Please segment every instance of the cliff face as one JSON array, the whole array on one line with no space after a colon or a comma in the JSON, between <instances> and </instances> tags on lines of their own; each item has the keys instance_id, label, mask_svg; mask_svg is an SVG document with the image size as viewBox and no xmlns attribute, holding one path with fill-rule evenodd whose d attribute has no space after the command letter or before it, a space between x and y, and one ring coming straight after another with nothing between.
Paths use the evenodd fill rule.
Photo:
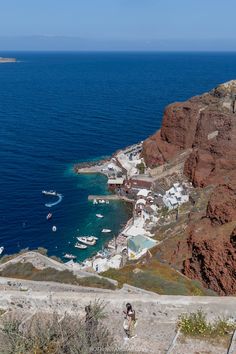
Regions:
<instances>
[{"instance_id":1,"label":"cliff face","mask_svg":"<svg viewBox=\"0 0 236 354\"><path fill-rule=\"evenodd\" d=\"M183 103L175 103L167 107L165 111L161 130L145 141L143 145L143 155L148 166L153 167L165 163L186 149L191 149L191 152L185 163L184 172L194 186L203 188L209 185L214 185L215 187L209 199L205 212L191 223L190 219L187 231L187 236L178 247L179 252L187 247L189 254L184 260L182 270L184 274L191 278L200 280L208 287L223 295L236 294L236 147L236 81L231 81L217 87L208 93L193 98Z\"/></svg>"},{"instance_id":2,"label":"cliff face","mask_svg":"<svg viewBox=\"0 0 236 354\"><path fill-rule=\"evenodd\" d=\"M175 103L167 107L165 111L161 130L145 141L143 145L143 155L147 165L153 167L166 162L171 159L181 151L191 148L192 152L186 162L185 167L185 173L195 186L203 186L212 183L222 183L227 182L227 173L236 168L236 150L234 147L236 136L236 81L231 81L220 86L208 93L193 98L183 103Z\"/></svg>"}]
</instances>

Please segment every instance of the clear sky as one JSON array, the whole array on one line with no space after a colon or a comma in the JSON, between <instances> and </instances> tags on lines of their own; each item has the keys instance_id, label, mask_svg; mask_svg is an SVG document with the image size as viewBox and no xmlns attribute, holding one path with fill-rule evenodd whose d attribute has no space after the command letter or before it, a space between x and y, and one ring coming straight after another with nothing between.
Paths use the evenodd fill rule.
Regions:
<instances>
[{"instance_id":1,"label":"clear sky","mask_svg":"<svg viewBox=\"0 0 236 354\"><path fill-rule=\"evenodd\" d=\"M14 37L18 37L18 48L33 44L33 49L37 49L37 42L40 46L44 42L48 41L52 44L58 44L58 36L63 37L63 41L66 50L68 45L78 50L82 40L87 40L88 46L94 47L95 50L111 45L115 48L127 48L127 43L130 48L158 49L158 46L171 46L175 49L184 45L186 49L191 48L191 42L196 40L197 46L206 46L207 43L219 50L227 44L232 50L236 50L236 28L235 24L236 10L236 0L100 0L0 0L0 38L0 49L5 49L3 45L15 45ZM26 37L36 36L35 43ZM7 35L9 43L4 39Z\"/></svg>"}]
</instances>

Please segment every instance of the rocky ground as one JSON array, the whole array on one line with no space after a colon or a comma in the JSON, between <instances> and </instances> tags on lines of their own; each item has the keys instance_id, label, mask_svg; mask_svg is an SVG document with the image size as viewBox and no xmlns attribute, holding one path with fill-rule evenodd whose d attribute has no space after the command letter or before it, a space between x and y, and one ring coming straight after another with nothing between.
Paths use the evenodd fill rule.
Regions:
<instances>
[{"instance_id":1,"label":"rocky ground","mask_svg":"<svg viewBox=\"0 0 236 354\"><path fill-rule=\"evenodd\" d=\"M221 295L236 295L236 278L235 274L236 264L236 154L235 146L236 132L236 81L231 81L217 87L208 93L194 97L185 102L171 104L166 108L161 129L143 143L143 156L147 165L153 170L162 169L174 162L186 152L186 159L182 167L182 173L194 186L206 191L207 199L204 207L200 209L193 206L190 211L186 230L181 237L176 237L176 242L172 241L172 247L167 247L163 244L163 258L167 258L171 265L179 269L190 278L200 280L203 284ZM210 187L213 189L208 193Z\"/></svg>"},{"instance_id":2,"label":"rocky ground","mask_svg":"<svg viewBox=\"0 0 236 354\"><path fill-rule=\"evenodd\" d=\"M235 302L235 298L199 297L167 296L160 296L156 294L132 287L126 286L119 290L114 291L108 290L87 288L62 284L43 282L37 282L6 278L0 278L0 308L8 311L0 318L0 322L5 318L10 311L16 311L25 319L29 320L34 313L39 312L43 312L48 314L56 311L63 315L65 312L73 314L77 316L84 316L84 310L85 306L96 299L99 299L106 304L106 323L115 336L120 353L124 349L128 349L133 353L145 353L162 354L166 353L171 346L173 340L176 335L176 325L179 315L186 312L194 311L201 308L208 314L209 319L219 315L230 317L231 316L236 317ZM213 341L189 339L179 335L173 347L168 353L191 354L222 354L227 353L228 342L216 340ZM124 341L124 335L122 327L123 319L123 312L126 302L131 302L136 311L138 320L137 329L137 337L128 341Z\"/></svg>"}]
</instances>

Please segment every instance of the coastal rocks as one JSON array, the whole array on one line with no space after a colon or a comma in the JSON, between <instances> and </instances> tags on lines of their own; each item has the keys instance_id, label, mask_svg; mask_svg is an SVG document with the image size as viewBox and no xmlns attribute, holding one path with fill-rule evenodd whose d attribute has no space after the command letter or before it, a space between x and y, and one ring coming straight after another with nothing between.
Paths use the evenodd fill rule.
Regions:
<instances>
[{"instance_id":1,"label":"coastal rocks","mask_svg":"<svg viewBox=\"0 0 236 354\"><path fill-rule=\"evenodd\" d=\"M175 267L181 259L182 265L182 272L187 276L193 279L199 280L207 287L222 295L236 295L236 289L236 151L235 147L236 135L236 79L217 87L208 93L194 97L186 102L172 104L166 108L161 129L143 143L143 156L148 167L152 168L172 162L181 154L186 151L190 151L183 168L184 174L195 187L200 187L203 191L212 186L213 190L207 197L205 207L199 210L195 207L190 211L185 234L171 250L165 251L165 246L162 247L163 258L167 259Z\"/></svg>"},{"instance_id":2,"label":"coastal rocks","mask_svg":"<svg viewBox=\"0 0 236 354\"><path fill-rule=\"evenodd\" d=\"M186 162L184 170L185 174L195 186L203 186L213 183L225 183L226 174L236 168L236 150L234 147L236 136L236 81L230 81L203 95L194 97L186 102L180 103L174 103L166 108L161 129L143 143L143 156L147 165L152 168L162 164L172 159L180 152L189 149L193 150Z\"/></svg>"},{"instance_id":3,"label":"coastal rocks","mask_svg":"<svg viewBox=\"0 0 236 354\"><path fill-rule=\"evenodd\" d=\"M216 225L220 225L231 222L236 219L236 180L232 180L232 182L227 185L226 184L217 186L213 192L208 203L206 216L211 220L212 224Z\"/></svg>"},{"instance_id":4,"label":"coastal rocks","mask_svg":"<svg viewBox=\"0 0 236 354\"><path fill-rule=\"evenodd\" d=\"M215 291L220 295L236 295L236 233L235 222L217 227L212 226L211 221L205 218L201 220L198 224L190 227L189 236L187 243L191 256L184 261L182 270L185 275L193 279L200 280L206 287Z\"/></svg>"}]
</instances>

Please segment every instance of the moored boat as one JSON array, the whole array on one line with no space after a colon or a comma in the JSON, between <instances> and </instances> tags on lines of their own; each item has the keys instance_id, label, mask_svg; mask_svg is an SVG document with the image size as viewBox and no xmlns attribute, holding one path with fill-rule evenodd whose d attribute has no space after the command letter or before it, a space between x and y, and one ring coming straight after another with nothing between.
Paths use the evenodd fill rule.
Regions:
<instances>
[{"instance_id":1,"label":"moored boat","mask_svg":"<svg viewBox=\"0 0 236 354\"><path fill-rule=\"evenodd\" d=\"M108 229L104 228L103 230L102 228L102 233L110 233L111 231L111 229Z\"/></svg>"},{"instance_id":2,"label":"moored boat","mask_svg":"<svg viewBox=\"0 0 236 354\"><path fill-rule=\"evenodd\" d=\"M102 218L105 217L101 214L96 214L96 217L98 218Z\"/></svg>"},{"instance_id":3,"label":"moored boat","mask_svg":"<svg viewBox=\"0 0 236 354\"><path fill-rule=\"evenodd\" d=\"M0 248L0 255L3 253L4 249L4 247L2 245Z\"/></svg>"},{"instance_id":4,"label":"moored boat","mask_svg":"<svg viewBox=\"0 0 236 354\"><path fill-rule=\"evenodd\" d=\"M52 213L48 213L46 217L47 221L48 220L52 218Z\"/></svg>"},{"instance_id":5,"label":"moored boat","mask_svg":"<svg viewBox=\"0 0 236 354\"><path fill-rule=\"evenodd\" d=\"M69 259L75 259L78 257L72 254L66 254L65 253L64 258Z\"/></svg>"},{"instance_id":6,"label":"moored boat","mask_svg":"<svg viewBox=\"0 0 236 354\"><path fill-rule=\"evenodd\" d=\"M98 204L97 200L95 198L93 201L94 206L96 204Z\"/></svg>"},{"instance_id":7,"label":"moored boat","mask_svg":"<svg viewBox=\"0 0 236 354\"><path fill-rule=\"evenodd\" d=\"M81 236L83 237L77 237L77 240L86 245L92 246L96 244L96 239L92 236L85 237Z\"/></svg>"},{"instance_id":8,"label":"moored boat","mask_svg":"<svg viewBox=\"0 0 236 354\"><path fill-rule=\"evenodd\" d=\"M82 249L86 249L87 247L87 245L82 244L81 245L78 241L75 245L76 248Z\"/></svg>"},{"instance_id":9,"label":"moored boat","mask_svg":"<svg viewBox=\"0 0 236 354\"><path fill-rule=\"evenodd\" d=\"M52 227L52 231L55 232L57 231L57 227L55 225Z\"/></svg>"}]
</instances>

